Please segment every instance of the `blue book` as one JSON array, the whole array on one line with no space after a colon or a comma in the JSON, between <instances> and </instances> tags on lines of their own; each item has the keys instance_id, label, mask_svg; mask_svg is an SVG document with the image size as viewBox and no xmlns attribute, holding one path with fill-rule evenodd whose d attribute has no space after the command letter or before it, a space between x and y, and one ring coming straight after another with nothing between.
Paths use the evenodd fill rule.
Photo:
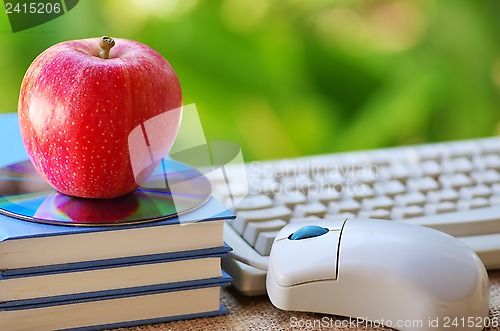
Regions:
<instances>
[{"instance_id":1,"label":"blue book","mask_svg":"<svg viewBox=\"0 0 500 331\"><path fill-rule=\"evenodd\" d=\"M225 209L217 200L211 198L205 205L183 216L183 223L176 217L162 221L125 226L103 227L77 227L41 224L16 219L0 214L0 270L20 269L47 266L55 266L64 264L148 256L169 253L208 249L224 245L223 234L223 228L224 220L234 218L233 214ZM192 221L186 223L186 218Z\"/></svg>"},{"instance_id":2,"label":"blue book","mask_svg":"<svg viewBox=\"0 0 500 331\"><path fill-rule=\"evenodd\" d=\"M179 254L170 254L167 258L144 261L130 261L119 264L111 265L88 266L83 268L75 268L67 270L52 270L44 272L12 275L0 274L0 308L11 306L17 306L50 301L51 302L71 300L89 297L102 297L117 293L121 294L162 289L167 289L182 286L187 282L192 285L218 279L223 275L221 269L221 258L226 257L231 249L228 245L203 251L198 251L199 255L190 256Z\"/></svg>"},{"instance_id":3,"label":"blue book","mask_svg":"<svg viewBox=\"0 0 500 331\"><path fill-rule=\"evenodd\" d=\"M201 256L216 255L226 253L233 249L225 243L224 246L213 247L211 248L190 250L156 254L136 256L132 256L117 258L102 260L97 260L41 266L37 266L28 268L0 270L0 278L1 279L52 274L64 272L72 272L90 270L94 269L118 267L126 265L149 263L155 263L165 261L183 259L197 258Z\"/></svg>"},{"instance_id":4,"label":"blue book","mask_svg":"<svg viewBox=\"0 0 500 331\"><path fill-rule=\"evenodd\" d=\"M110 328L125 327L164 322L175 320L219 315L227 312L220 304L220 288L230 284L230 278L225 272L221 277L196 283L192 282L181 283L174 287L153 289L132 293L116 293L103 297L90 297L53 302L34 303L21 306L0 307L0 329L12 331L21 330L100 330Z\"/></svg>"}]
</instances>

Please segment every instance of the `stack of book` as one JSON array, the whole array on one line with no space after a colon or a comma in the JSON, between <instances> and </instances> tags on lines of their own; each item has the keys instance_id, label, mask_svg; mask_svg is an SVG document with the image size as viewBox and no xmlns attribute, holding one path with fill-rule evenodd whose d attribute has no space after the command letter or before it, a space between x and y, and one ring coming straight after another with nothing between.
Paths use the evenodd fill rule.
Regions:
<instances>
[{"instance_id":1,"label":"stack of book","mask_svg":"<svg viewBox=\"0 0 500 331\"><path fill-rule=\"evenodd\" d=\"M131 226L99 227L75 227L40 224L15 219L0 214L0 330L14 330L95 329L122 327L221 314L226 311L220 304L220 288L230 284L230 277L221 270L220 261L231 250L223 241L223 220L234 218L233 214L225 210L219 202L212 198L205 205L184 215L181 224L177 218Z\"/></svg>"}]
</instances>

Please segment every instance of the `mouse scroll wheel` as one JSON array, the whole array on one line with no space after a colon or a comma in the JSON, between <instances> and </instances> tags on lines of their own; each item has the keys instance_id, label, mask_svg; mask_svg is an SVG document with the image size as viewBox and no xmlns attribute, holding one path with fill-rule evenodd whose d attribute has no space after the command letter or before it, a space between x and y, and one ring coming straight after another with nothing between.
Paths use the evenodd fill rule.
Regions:
<instances>
[{"instance_id":1,"label":"mouse scroll wheel","mask_svg":"<svg viewBox=\"0 0 500 331\"><path fill-rule=\"evenodd\" d=\"M326 228L314 225L310 225L300 228L289 236L288 239L293 240L300 240L309 238L316 237L326 234L329 230Z\"/></svg>"}]
</instances>

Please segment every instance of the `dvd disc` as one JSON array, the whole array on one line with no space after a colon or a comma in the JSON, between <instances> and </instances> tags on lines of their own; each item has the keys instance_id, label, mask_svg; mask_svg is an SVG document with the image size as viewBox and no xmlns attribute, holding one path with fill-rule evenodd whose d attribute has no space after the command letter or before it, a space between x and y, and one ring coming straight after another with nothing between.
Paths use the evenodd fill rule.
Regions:
<instances>
[{"instance_id":1,"label":"dvd disc","mask_svg":"<svg viewBox=\"0 0 500 331\"><path fill-rule=\"evenodd\" d=\"M198 208L209 200L212 189L210 181L198 171L188 166L166 158L148 181L134 192L115 199L88 199L72 197L59 193L50 186L37 172L30 161L25 161L0 168L0 213L23 220L34 222L63 225L82 226L100 226L125 225L155 221L174 217Z\"/></svg>"}]
</instances>

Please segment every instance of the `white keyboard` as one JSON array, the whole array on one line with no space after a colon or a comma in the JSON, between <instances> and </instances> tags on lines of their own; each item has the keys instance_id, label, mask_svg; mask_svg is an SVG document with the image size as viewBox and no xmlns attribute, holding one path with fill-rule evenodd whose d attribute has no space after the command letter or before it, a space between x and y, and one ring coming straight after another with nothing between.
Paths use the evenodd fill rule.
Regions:
<instances>
[{"instance_id":1,"label":"white keyboard","mask_svg":"<svg viewBox=\"0 0 500 331\"><path fill-rule=\"evenodd\" d=\"M483 139L325 155L247 164L249 193L242 202L235 206L236 219L225 226L225 241L233 248L235 253L256 265L267 265L268 257L274 238L279 230L288 223L314 219L334 219L351 217L379 218L425 226L439 230L456 237L474 250L488 269L500 268L500 138ZM248 295L265 294L265 272L238 261L227 259L223 263L223 267L233 278L233 284L242 292ZM229 199L225 194L214 190L219 199ZM233 188L231 194L237 196L240 190Z\"/></svg>"}]
</instances>

